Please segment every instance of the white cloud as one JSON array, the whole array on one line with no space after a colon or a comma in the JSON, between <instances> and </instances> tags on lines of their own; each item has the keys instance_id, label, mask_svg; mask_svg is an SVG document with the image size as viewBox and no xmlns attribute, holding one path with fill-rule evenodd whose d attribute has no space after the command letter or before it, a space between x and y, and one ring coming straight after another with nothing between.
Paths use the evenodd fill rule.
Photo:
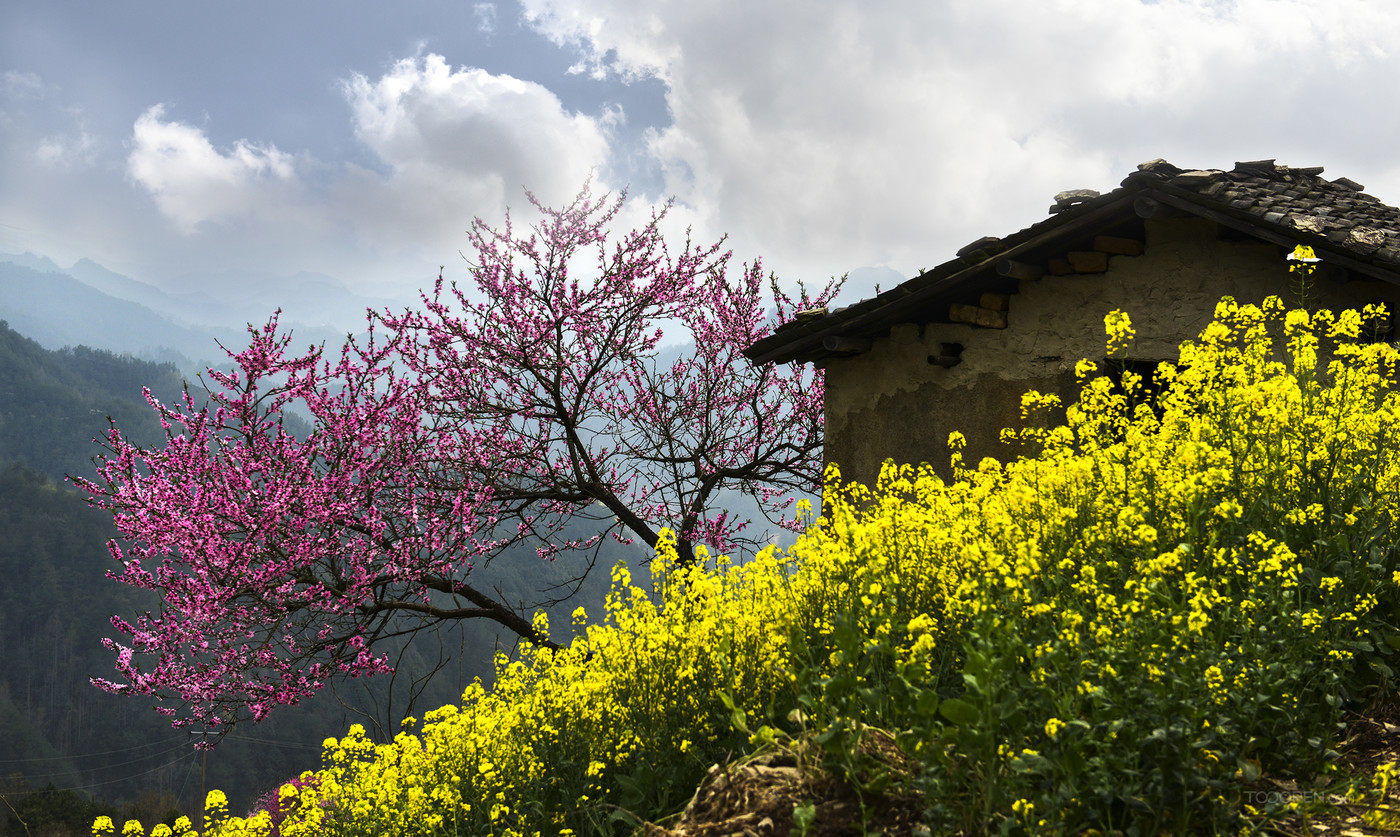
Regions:
<instances>
[{"instance_id":1,"label":"white cloud","mask_svg":"<svg viewBox=\"0 0 1400 837\"><path fill-rule=\"evenodd\" d=\"M242 139L224 153L216 149L200 129L180 122L163 120L164 107L156 104L135 120L127 168L128 176L153 197L162 213L183 232L190 233L205 222L235 219L265 211L277 214L295 187L296 174L292 156L271 146L260 146Z\"/></svg>"},{"instance_id":2,"label":"white cloud","mask_svg":"<svg viewBox=\"0 0 1400 837\"><path fill-rule=\"evenodd\" d=\"M531 24L558 43L577 45L586 65L625 77L653 76L665 81L672 123L651 133L648 148L662 168L666 190L679 196L710 229L734 231L737 247L772 254L781 268L812 278L872 263L887 263L907 274L952 256L957 247L984 234L1005 234L1042 218L1054 192L1068 188L1112 188L1139 161L1160 155L1187 165L1229 167L1234 160L1273 157L1294 165L1326 164L1330 173L1363 178L1389 158L1400 115L1374 105L1372 79L1400 76L1400 63L1387 43L1400 28L1400 7L1353 0L1164 0L1153 4L1096 0L918 0L790 4L727 0L524 0ZM1391 202L1400 201L1400 181L1392 180Z\"/></svg>"},{"instance_id":3,"label":"white cloud","mask_svg":"<svg viewBox=\"0 0 1400 837\"><path fill-rule=\"evenodd\" d=\"M37 73L16 71L10 70L0 75L0 91L6 99L27 99L41 97L45 91L45 86Z\"/></svg>"},{"instance_id":4,"label":"white cloud","mask_svg":"<svg viewBox=\"0 0 1400 837\"><path fill-rule=\"evenodd\" d=\"M89 131L86 118L81 108L66 104L61 89L32 72L7 71L0 75L0 129L5 135L4 151L7 167L37 164L40 169L66 169L94 164L100 145L99 138Z\"/></svg>"},{"instance_id":5,"label":"white cloud","mask_svg":"<svg viewBox=\"0 0 1400 837\"><path fill-rule=\"evenodd\" d=\"M495 33L496 25L497 9L495 4L490 2L473 3L473 13L476 18L478 30L488 35Z\"/></svg>"},{"instance_id":6,"label":"white cloud","mask_svg":"<svg viewBox=\"0 0 1400 837\"><path fill-rule=\"evenodd\" d=\"M591 173L605 165L609 154L608 129L619 116L607 111L598 117L566 111L557 96L539 84L468 68L452 69L442 56L431 55L400 61L376 81L357 74L345 83L356 135L377 157L388 171L383 174L361 171L345 184L345 194L372 220L376 235L429 237L454 249L462 245L462 233L475 215L494 216L505 206L523 204L526 186L548 203L558 203L571 196Z\"/></svg>"},{"instance_id":7,"label":"white cloud","mask_svg":"<svg viewBox=\"0 0 1400 837\"><path fill-rule=\"evenodd\" d=\"M390 272L415 286L429 284L433 275L420 267L405 272L404 265L441 265L466 244L464 232L476 215L499 221L507 204L521 209L527 186L549 205L562 203L608 162L610 134L626 122L617 108L605 108L596 116L567 112L556 95L537 84L476 69L450 67L440 55L401 60L376 79L356 73L342 83L354 135L370 153L371 167L289 153L270 143L244 139L218 148L202 128L168 117L164 105L152 106L134 121L125 167L127 180L149 196L174 231L221 251L241 246L259 269L332 271L352 281ZM55 164L82 151L82 140L55 136L36 153Z\"/></svg>"},{"instance_id":8,"label":"white cloud","mask_svg":"<svg viewBox=\"0 0 1400 837\"><path fill-rule=\"evenodd\" d=\"M33 153L35 160L42 166L53 168L68 168L76 166L89 165L95 162L98 140L85 129L80 129L75 133L51 135L41 140Z\"/></svg>"}]
</instances>

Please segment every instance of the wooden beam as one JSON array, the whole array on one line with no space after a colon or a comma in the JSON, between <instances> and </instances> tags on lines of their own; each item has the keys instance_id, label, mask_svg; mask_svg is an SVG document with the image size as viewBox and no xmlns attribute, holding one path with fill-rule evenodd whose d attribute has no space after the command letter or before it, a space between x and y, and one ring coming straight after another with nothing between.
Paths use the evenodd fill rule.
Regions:
<instances>
[{"instance_id":1,"label":"wooden beam","mask_svg":"<svg viewBox=\"0 0 1400 837\"><path fill-rule=\"evenodd\" d=\"M1044 267L1010 259L1002 259L996 265L995 269L998 275L1019 280L1033 280L1041 278L1045 272Z\"/></svg>"},{"instance_id":2,"label":"wooden beam","mask_svg":"<svg viewBox=\"0 0 1400 837\"><path fill-rule=\"evenodd\" d=\"M871 339L835 335L823 338L822 345L827 351L854 354L866 352L871 348L872 343Z\"/></svg>"},{"instance_id":3,"label":"wooden beam","mask_svg":"<svg viewBox=\"0 0 1400 837\"><path fill-rule=\"evenodd\" d=\"M1047 261L1047 269L1050 274L1059 276L1072 274L1075 272L1073 267L1067 259L1061 258L1052 258Z\"/></svg>"}]
</instances>

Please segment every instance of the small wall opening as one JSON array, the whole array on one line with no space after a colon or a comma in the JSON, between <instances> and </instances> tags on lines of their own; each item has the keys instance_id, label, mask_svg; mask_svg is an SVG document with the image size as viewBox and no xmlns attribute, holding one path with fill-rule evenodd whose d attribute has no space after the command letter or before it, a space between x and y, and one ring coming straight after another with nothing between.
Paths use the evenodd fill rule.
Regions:
<instances>
[{"instance_id":1,"label":"small wall opening","mask_svg":"<svg viewBox=\"0 0 1400 837\"><path fill-rule=\"evenodd\" d=\"M927 359L929 364L946 368L950 368L957 365L961 362L961 356L964 349L963 345L959 343L940 343L936 354L930 354Z\"/></svg>"}]
</instances>

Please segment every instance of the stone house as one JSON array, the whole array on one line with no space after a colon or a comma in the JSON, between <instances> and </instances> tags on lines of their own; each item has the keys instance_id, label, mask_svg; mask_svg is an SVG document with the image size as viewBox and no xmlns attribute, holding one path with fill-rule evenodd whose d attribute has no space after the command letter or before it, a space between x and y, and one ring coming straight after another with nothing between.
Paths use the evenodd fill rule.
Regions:
<instances>
[{"instance_id":1,"label":"stone house","mask_svg":"<svg viewBox=\"0 0 1400 837\"><path fill-rule=\"evenodd\" d=\"M1079 359L1104 359L1104 315L1117 308L1129 313L1137 333L1128 361L1147 367L1177 356L1178 343L1201 333L1222 295L1257 304L1271 294L1296 304L1296 288L1285 257L1299 244L1311 245L1322 260L1309 288L1309 306L1338 310L1383 301L1392 313L1400 309L1400 209L1383 204L1350 179L1324 180L1321 167L1290 169L1271 160L1237 163L1232 170L1185 170L1158 159L1141 165L1112 192L1074 191L1057 194L1050 218L1000 238L984 237L957 252L956 257L876 296L841 309L805 311L745 351L753 362L810 362L825 370L826 458L841 465L843 479L873 483L883 461L929 462L948 475L947 436L956 429L967 436L966 461L1007 455L999 430L1018 424L1021 394L1031 389L1057 393L1069 404L1078 390L1073 368Z\"/></svg>"}]
</instances>

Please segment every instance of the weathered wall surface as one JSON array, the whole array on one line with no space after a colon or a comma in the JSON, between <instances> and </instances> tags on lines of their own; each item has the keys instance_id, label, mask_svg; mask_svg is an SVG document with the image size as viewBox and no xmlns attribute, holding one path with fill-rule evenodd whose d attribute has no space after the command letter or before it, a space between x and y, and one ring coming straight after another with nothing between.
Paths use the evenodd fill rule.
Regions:
<instances>
[{"instance_id":1,"label":"weathered wall surface","mask_svg":"<svg viewBox=\"0 0 1400 837\"><path fill-rule=\"evenodd\" d=\"M1020 283L1019 293L1012 297L1006 330L955 324L898 325L866 353L829 362L826 373L826 457L841 467L843 479L873 484L883 460L930 463L946 477L949 473L946 439L952 430L962 431L969 441L964 458L972 465L987 456L1005 460L1011 450L999 441L1000 429L1018 425L1020 396L1029 389L1058 393L1069 404L1077 390L1073 368L1080 359L1102 360L1105 354L1104 315L1117 308L1130 314L1137 336L1127 356L1135 360L1175 360L1180 341L1194 337L1209 323L1218 300L1227 294L1242 302L1259 303L1272 294L1293 302L1286 263L1276 246L1259 242L1219 240L1214 222L1192 219L1148 220L1144 255L1111 257L1107 273L1046 277ZM1345 284L1315 281L1311 305L1337 310L1385 301L1392 312L1400 310L1400 288L1380 281L1355 279ZM942 343L962 344L961 364L946 369L930 362Z\"/></svg>"}]
</instances>

